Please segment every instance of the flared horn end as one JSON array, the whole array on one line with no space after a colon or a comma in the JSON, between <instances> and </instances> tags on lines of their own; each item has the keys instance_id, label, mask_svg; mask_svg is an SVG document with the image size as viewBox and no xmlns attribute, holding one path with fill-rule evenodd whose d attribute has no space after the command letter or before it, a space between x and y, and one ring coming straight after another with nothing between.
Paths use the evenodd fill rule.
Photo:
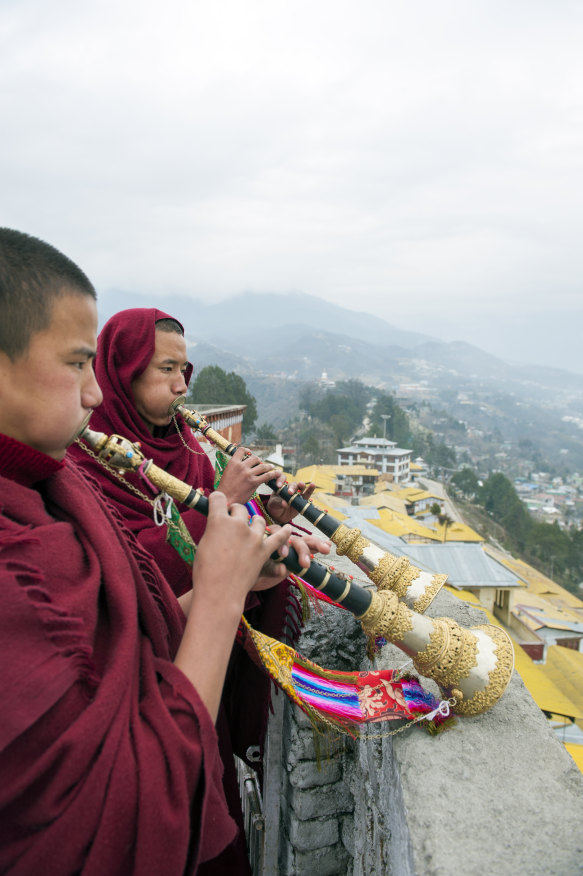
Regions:
<instances>
[{"instance_id":1,"label":"flared horn end","mask_svg":"<svg viewBox=\"0 0 583 876\"><path fill-rule=\"evenodd\" d=\"M514 666L514 651L511 639L503 628L490 624L478 625L467 630L449 617L429 618L412 610L391 591L372 592L370 607L358 618L368 639L380 637L392 642L412 657L415 668L419 674L436 682L447 699L455 698L454 712L467 716L479 715L492 707L500 698L509 684Z\"/></svg>"},{"instance_id":2,"label":"flared horn end","mask_svg":"<svg viewBox=\"0 0 583 876\"><path fill-rule=\"evenodd\" d=\"M505 691L511 679L514 667L514 651L512 642L508 634L500 627L488 623L471 628L467 631L477 639L476 666L472 668L468 676L453 684L448 693L456 698L455 713L466 716L474 716L484 713L497 703Z\"/></svg>"},{"instance_id":3,"label":"flared horn end","mask_svg":"<svg viewBox=\"0 0 583 876\"><path fill-rule=\"evenodd\" d=\"M418 673L434 680L448 698L455 697L456 703L453 709L456 713L467 716L480 714L491 708L502 696L511 678L514 665L514 650L509 636L502 628L489 624L479 625L466 630L450 618L433 618L428 644L416 654L413 661ZM423 626L429 620L417 614L413 618L411 635L423 636ZM410 641L406 635L405 642Z\"/></svg>"}]
</instances>

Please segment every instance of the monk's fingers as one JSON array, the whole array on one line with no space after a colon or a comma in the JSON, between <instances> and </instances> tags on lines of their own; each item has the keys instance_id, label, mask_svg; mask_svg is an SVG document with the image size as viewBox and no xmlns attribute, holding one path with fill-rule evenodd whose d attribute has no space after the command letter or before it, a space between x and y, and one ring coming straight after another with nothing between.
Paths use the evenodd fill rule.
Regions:
<instances>
[{"instance_id":1,"label":"monk's fingers","mask_svg":"<svg viewBox=\"0 0 583 876\"><path fill-rule=\"evenodd\" d=\"M332 543L330 540L322 538L313 534L305 534L301 540L307 546L311 553L319 553L328 554L330 551Z\"/></svg>"},{"instance_id":2,"label":"monk's fingers","mask_svg":"<svg viewBox=\"0 0 583 876\"><path fill-rule=\"evenodd\" d=\"M290 538L292 530L290 525L286 525L281 527L270 527L267 538L265 540L265 546L268 556L272 556L276 554L281 557L286 557L289 551L287 544Z\"/></svg>"},{"instance_id":3,"label":"monk's fingers","mask_svg":"<svg viewBox=\"0 0 583 876\"><path fill-rule=\"evenodd\" d=\"M228 512L227 507L227 497L219 489L209 495L209 519L216 517L227 516Z\"/></svg>"},{"instance_id":4,"label":"monk's fingers","mask_svg":"<svg viewBox=\"0 0 583 876\"><path fill-rule=\"evenodd\" d=\"M238 520L242 520L247 522L249 518L249 513L246 507L243 505L235 502L230 505L229 510L229 514L232 519Z\"/></svg>"}]
</instances>

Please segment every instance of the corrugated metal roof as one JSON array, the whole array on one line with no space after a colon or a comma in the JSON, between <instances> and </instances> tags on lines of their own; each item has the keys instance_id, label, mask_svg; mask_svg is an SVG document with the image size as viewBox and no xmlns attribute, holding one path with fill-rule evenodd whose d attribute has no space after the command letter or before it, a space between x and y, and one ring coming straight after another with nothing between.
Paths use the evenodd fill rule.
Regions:
<instances>
[{"instance_id":1,"label":"corrugated metal roof","mask_svg":"<svg viewBox=\"0 0 583 876\"><path fill-rule=\"evenodd\" d=\"M492 558L485 552L480 544L466 543L449 543L443 544L407 545L406 553L415 561L434 570L448 575L448 583L457 588L496 587L496 589L521 586L517 576Z\"/></svg>"},{"instance_id":2,"label":"corrugated metal roof","mask_svg":"<svg viewBox=\"0 0 583 876\"><path fill-rule=\"evenodd\" d=\"M403 542L400 537L389 533L369 522L364 515L370 516L370 508L360 508L356 506L349 506L346 510L348 517L346 524L360 528L364 536L382 548L396 555L409 557L417 567L429 572L448 574L448 582L457 588L496 586L496 589L521 586L517 576L486 553L480 544L457 543L413 544Z\"/></svg>"}]
</instances>

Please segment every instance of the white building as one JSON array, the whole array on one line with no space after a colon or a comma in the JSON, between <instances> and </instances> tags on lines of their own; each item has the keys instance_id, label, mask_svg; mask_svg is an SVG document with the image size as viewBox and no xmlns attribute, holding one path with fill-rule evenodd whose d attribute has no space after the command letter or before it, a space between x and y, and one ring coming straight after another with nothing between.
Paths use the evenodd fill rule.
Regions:
<instances>
[{"instance_id":1,"label":"white building","mask_svg":"<svg viewBox=\"0 0 583 876\"><path fill-rule=\"evenodd\" d=\"M385 438L367 437L356 440L352 446L338 449L337 464L341 466L348 465L363 465L376 469L379 473L391 475L393 483L401 483L410 481L410 467L412 451L397 447L396 443Z\"/></svg>"}]
</instances>

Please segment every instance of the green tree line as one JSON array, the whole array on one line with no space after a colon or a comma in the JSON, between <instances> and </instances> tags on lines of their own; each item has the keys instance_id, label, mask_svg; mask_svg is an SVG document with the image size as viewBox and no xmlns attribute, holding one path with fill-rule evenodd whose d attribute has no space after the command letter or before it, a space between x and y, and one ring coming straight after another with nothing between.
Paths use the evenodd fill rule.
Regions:
<instances>
[{"instance_id":1,"label":"green tree line","mask_svg":"<svg viewBox=\"0 0 583 876\"><path fill-rule=\"evenodd\" d=\"M549 523L538 521L532 517L526 506L520 499L511 481L499 472L491 475L481 484L473 471L465 468L451 477L451 484L465 496L481 505L492 518L503 527L506 534L507 547L528 562L550 576L571 592L578 593L578 585L583 579L583 530L562 530L557 522Z\"/></svg>"},{"instance_id":2,"label":"green tree line","mask_svg":"<svg viewBox=\"0 0 583 876\"><path fill-rule=\"evenodd\" d=\"M256 400L250 393L243 378L233 372L226 372L217 365L203 367L190 384L187 397L187 402L193 404L235 404L247 406L243 417L242 429L243 433L248 433L253 429L257 416Z\"/></svg>"}]
</instances>

